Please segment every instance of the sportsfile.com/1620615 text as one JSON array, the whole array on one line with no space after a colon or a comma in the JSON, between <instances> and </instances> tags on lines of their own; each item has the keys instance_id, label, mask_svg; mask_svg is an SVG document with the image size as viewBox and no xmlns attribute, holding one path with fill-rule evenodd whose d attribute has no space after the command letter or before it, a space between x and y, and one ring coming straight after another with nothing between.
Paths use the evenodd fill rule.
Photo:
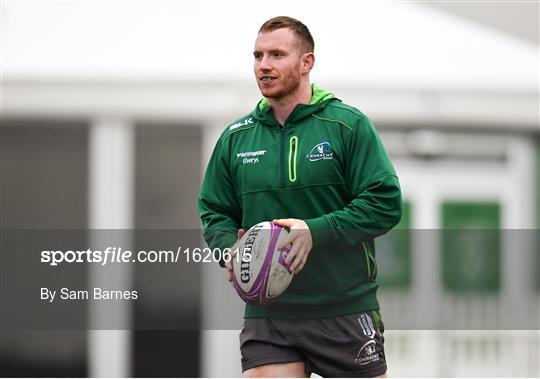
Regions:
<instances>
[{"instance_id":1,"label":"sportsfile.com/1620615 text","mask_svg":"<svg viewBox=\"0 0 540 379\"><path fill-rule=\"evenodd\" d=\"M57 266L64 263L89 263L105 265L111 263L216 263L222 261L230 261L234 259L238 262L243 261L243 262L250 261L251 257L250 251L245 251L244 254L239 255L237 249L233 255L230 248L221 249L217 248L211 249L207 247L203 248L183 248L179 246L176 251L170 250L139 250L135 254L129 250L124 250L120 247L108 247L104 250L68 250L64 251L60 250L45 250L41 251L41 263L46 263L52 266Z\"/></svg>"}]
</instances>

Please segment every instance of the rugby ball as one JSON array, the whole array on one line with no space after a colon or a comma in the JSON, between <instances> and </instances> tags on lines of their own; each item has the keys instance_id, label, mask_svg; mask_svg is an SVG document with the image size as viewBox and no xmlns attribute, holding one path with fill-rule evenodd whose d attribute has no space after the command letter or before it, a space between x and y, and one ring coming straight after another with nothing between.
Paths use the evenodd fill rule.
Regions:
<instances>
[{"instance_id":1,"label":"rugby ball","mask_svg":"<svg viewBox=\"0 0 540 379\"><path fill-rule=\"evenodd\" d=\"M264 305L272 303L284 292L289 285L293 277L293 272L290 271L290 265L285 264L285 258L290 250L290 245L278 251L277 246L289 234L286 229L271 222L266 221L257 224L249 229L235 246L236 256L232 259L233 273L233 284L238 294L246 303L256 305Z\"/></svg>"}]
</instances>

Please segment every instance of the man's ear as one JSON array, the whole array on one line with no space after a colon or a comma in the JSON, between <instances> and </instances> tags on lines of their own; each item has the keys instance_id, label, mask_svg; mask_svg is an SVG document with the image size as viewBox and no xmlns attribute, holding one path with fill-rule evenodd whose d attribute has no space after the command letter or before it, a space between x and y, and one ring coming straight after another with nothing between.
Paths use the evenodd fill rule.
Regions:
<instances>
[{"instance_id":1,"label":"man's ear","mask_svg":"<svg viewBox=\"0 0 540 379\"><path fill-rule=\"evenodd\" d=\"M313 52L303 53L301 60L302 65L301 70L302 70L302 74L306 74L310 72L312 69L314 65L315 61L315 57Z\"/></svg>"}]
</instances>

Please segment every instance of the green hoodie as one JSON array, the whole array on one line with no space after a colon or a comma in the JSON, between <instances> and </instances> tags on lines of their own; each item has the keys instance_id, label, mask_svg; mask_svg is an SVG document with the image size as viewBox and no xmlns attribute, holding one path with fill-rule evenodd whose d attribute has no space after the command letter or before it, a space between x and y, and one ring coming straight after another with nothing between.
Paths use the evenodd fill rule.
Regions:
<instances>
[{"instance_id":1,"label":"green hoodie","mask_svg":"<svg viewBox=\"0 0 540 379\"><path fill-rule=\"evenodd\" d=\"M199 213L203 223L205 239L211 249L231 247L236 241L236 233L239 228L247 229L259 222L280 218L295 218L304 220L309 227L313 241L313 248L302 271L295 275L288 289L270 306L246 305L245 318L264 317L291 319L306 319L337 316L378 309L374 237L385 233L400 221L402 203L398 178L372 123L362 112L341 102L331 94L313 85L311 104L298 104L281 127L276 120L266 99L261 100L254 110L228 127L219 138L209 163L199 197Z\"/></svg>"}]
</instances>

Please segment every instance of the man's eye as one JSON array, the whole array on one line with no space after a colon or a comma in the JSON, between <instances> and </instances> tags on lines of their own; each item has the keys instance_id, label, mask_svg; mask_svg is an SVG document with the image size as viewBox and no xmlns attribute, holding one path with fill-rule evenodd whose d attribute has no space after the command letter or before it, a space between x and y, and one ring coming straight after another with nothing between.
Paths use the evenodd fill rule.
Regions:
<instances>
[{"instance_id":1,"label":"man's eye","mask_svg":"<svg viewBox=\"0 0 540 379\"><path fill-rule=\"evenodd\" d=\"M278 52L275 52L271 54L275 57L278 57L282 55Z\"/></svg>"}]
</instances>

